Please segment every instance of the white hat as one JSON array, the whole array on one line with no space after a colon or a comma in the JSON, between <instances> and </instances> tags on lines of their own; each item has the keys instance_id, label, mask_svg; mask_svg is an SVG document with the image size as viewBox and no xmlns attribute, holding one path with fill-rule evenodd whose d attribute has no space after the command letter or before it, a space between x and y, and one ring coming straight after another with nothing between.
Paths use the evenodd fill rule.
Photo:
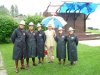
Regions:
<instances>
[{"instance_id":1,"label":"white hat","mask_svg":"<svg viewBox=\"0 0 100 75\"><path fill-rule=\"evenodd\" d=\"M76 30L71 27L69 27L68 31L71 31Z\"/></svg>"},{"instance_id":2,"label":"white hat","mask_svg":"<svg viewBox=\"0 0 100 75\"><path fill-rule=\"evenodd\" d=\"M31 23L30 21L29 26L33 26L34 25L32 21Z\"/></svg>"},{"instance_id":3,"label":"white hat","mask_svg":"<svg viewBox=\"0 0 100 75\"><path fill-rule=\"evenodd\" d=\"M59 27L58 30L63 30L63 28L61 27Z\"/></svg>"},{"instance_id":4,"label":"white hat","mask_svg":"<svg viewBox=\"0 0 100 75\"><path fill-rule=\"evenodd\" d=\"M55 27L54 24L54 20L53 19L49 21L47 27L50 26L52 26L54 28Z\"/></svg>"},{"instance_id":5,"label":"white hat","mask_svg":"<svg viewBox=\"0 0 100 75\"><path fill-rule=\"evenodd\" d=\"M37 27L40 27L42 25L39 23L38 22Z\"/></svg>"},{"instance_id":6,"label":"white hat","mask_svg":"<svg viewBox=\"0 0 100 75\"><path fill-rule=\"evenodd\" d=\"M25 21L23 20L21 20L20 23L20 25L25 25Z\"/></svg>"},{"instance_id":7,"label":"white hat","mask_svg":"<svg viewBox=\"0 0 100 75\"><path fill-rule=\"evenodd\" d=\"M51 26L52 28L52 25L50 24L48 24L47 27Z\"/></svg>"}]
</instances>

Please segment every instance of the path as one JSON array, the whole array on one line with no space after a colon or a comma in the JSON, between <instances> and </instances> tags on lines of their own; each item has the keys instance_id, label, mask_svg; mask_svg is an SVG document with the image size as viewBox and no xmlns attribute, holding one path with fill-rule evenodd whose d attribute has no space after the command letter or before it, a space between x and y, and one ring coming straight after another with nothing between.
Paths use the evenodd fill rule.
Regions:
<instances>
[{"instance_id":1,"label":"path","mask_svg":"<svg viewBox=\"0 0 100 75\"><path fill-rule=\"evenodd\" d=\"M85 40L83 41L79 41L79 43L84 44L90 46L100 46L100 40Z\"/></svg>"},{"instance_id":2,"label":"path","mask_svg":"<svg viewBox=\"0 0 100 75\"><path fill-rule=\"evenodd\" d=\"M3 64L3 60L1 52L0 53L0 75L7 75L7 72L4 68Z\"/></svg>"}]
</instances>

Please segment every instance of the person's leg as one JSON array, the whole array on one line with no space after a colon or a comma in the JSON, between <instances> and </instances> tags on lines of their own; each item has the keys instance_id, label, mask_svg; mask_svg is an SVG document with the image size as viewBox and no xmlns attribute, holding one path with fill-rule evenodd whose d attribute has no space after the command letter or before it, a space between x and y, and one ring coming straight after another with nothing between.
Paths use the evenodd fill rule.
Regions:
<instances>
[{"instance_id":1,"label":"person's leg","mask_svg":"<svg viewBox=\"0 0 100 75\"><path fill-rule=\"evenodd\" d=\"M44 63L44 57L42 57L42 63Z\"/></svg>"},{"instance_id":2,"label":"person's leg","mask_svg":"<svg viewBox=\"0 0 100 75\"><path fill-rule=\"evenodd\" d=\"M58 58L59 62L59 64L61 64L61 60L62 59Z\"/></svg>"},{"instance_id":3,"label":"person's leg","mask_svg":"<svg viewBox=\"0 0 100 75\"><path fill-rule=\"evenodd\" d=\"M24 62L24 58L22 58L21 61L21 69L25 69Z\"/></svg>"},{"instance_id":4,"label":"person's leg","mask_svg":"<svg viewBox=\"0 0 100 75\"><path fill-rule=\"evenodd\" d=\"M52 46L51 49L51 61L54 62L54 46Z\"/></svg>"},{"instance_id":5,"label":"person's leg","mask_svg":"<svg viewBox=\"0 0 100 75\"><path fill-rule=\"evenodd\" d=\"M66 59L64 57L63 62L64 65L66 60Z\"/></svg>"},{"instance_id":6,"label":"person's leg","mask_svg":"<svg viewBox=\"0 0 100 75\"><path fill-rule=\"evenodd\" d=\"M38 61L39 59L38 63L40 64L41 63L41 59L42 58L38 57Z\"/></svg>"},{"instance_id":7,"label":"person's leg","mask_svg":"<svg viewBox=\"0 0 100 75\"><path fill-rule=\"evenodd\" d=\"M50 46L48 49L48 56L47 54L48 59L48 63L50 63L51 58L50 57Z\"/></svg>"},{"instance_id":8,"label":"person's leg","mask_svg":"<svg viewBox=\"0 0 100 75\"><path fill-rule=\"evenodd\" d=\"M35 57L32 58L33 66L37 66L37 64L35 62Z\"/></svg>"},{"instance_id":9,"label":"person's leg","mask_svg":"<svg viewBox=\"0 0 100 75\"><path fill-rule=\"evenodd\" d=\"M73 61L71 61L70 64L73 65Z\"/></svg>"},{"instance_id":10,"label":"person's leg","mask_svg":"<svg viewBox=\"0 0 100 75\"><path fill-rule=\"evenodd\" d=\"M27 68L29 67L29 58L26 58Z\"/></svg>"},{"instance_id":11,"label":"person's leg","mask_svg":"<svg viewBox=\"0 0 100 75\"><path fill-rule=\"evenodd\" d=\"M18 60L15 60L16 69L16 73L18 73Z\"/></svg>"}]
</instances>

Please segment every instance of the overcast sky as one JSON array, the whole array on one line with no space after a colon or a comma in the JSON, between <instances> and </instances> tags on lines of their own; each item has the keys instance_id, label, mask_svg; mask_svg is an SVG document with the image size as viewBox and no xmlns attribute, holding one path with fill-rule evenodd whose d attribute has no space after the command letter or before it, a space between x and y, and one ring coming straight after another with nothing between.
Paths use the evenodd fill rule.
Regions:
<instances>
[{"instance_id":1,"label":"overcast sky","mask_svg":"<svg viewBox=\"0 0 100 75\"><path fill-rule=\"evenodd\" d=\"M26 14L32 14L42 12L46 9L49 3L52 2L54 4L58 4L59 2L60 1L78 1L87 2L91 2L100 3L100 0L4 0L0 0L0 5L4 5L6 7L10 10L12 4L17 5L19 10L19 14L20 13L28 15ZM89 16L89 18L92 20L87 20L87 26L91 25L95 27L95 26L100 28L100 19L99 21L100 17L100 4L99 7L97 7L96 11Z\"/></svg>"},{"instance_id":2,"label":"overcast sky","mask_svg":"<svg viewBox=\"0 0 100 75\"><path fill-rule=\"evenodd\" d=\"M5 5L5 8L6 6L9 10L10 9L12 4L16 5L15 4L18 6L19 12L19 13L26 14L33 14L37 12L37 13L42 12L44 11L50 2L57 4L60 2L58 1L86 1L99 2L99 0L0 0L0 5Z\"/></svg>"}]
</instances>

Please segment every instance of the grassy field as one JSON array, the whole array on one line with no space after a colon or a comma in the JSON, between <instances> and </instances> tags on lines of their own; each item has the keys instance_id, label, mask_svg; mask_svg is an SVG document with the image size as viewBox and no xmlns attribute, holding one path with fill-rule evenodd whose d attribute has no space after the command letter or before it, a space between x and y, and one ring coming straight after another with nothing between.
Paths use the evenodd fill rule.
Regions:
<instances>
[{"instance_id":1,"label":"grassy field","mask_svg":"<svg viewBox=\"0 0 100 75\"><path fill-rule=\"evenodd\" d=\"M93 30L87 29L86 32L92 32L90 33L100 34L100 30Z\"/></svg>"},{"instance_id":2,"label":"grassy field","mask_svg":"<svg viewBox=\"0 0 100 75\"><path fill-rule=\"evenodd\" d=\"M12 59L12 49L13 45L11 44L1 44L0 47L0 51L2 52L5 68L6 70L7 68L7 71L8 75L100 75L100 47L92 47L84 45L79 44L78 49L78 63L75 65L71 66L68 61L66 61L66 65L59 65L57 60L56 58L54 63L49 63L45 62L43 65L41 64L36 67L33 67L31 61L30 64L30 69L28 70L20 70L18 74L16 73L15 72L14 61Z\"/></svg>"}]
</instances>

